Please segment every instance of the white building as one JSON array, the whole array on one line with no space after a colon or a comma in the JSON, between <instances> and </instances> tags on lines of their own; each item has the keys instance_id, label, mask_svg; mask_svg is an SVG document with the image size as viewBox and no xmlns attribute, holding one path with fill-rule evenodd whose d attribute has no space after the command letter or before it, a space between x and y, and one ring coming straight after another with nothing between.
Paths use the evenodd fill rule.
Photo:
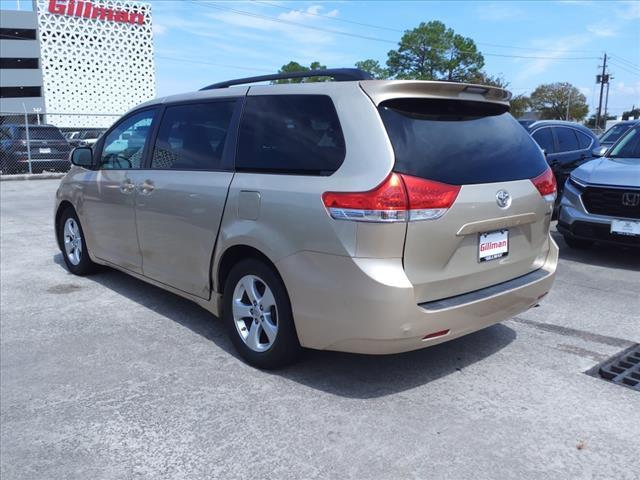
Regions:
<instances>
[{"instance_id":1,"label":"white building","mask_svg":"<svg viewBox=\"0 0 640 480\"><path fill-rule=\"evenodd\" d=\"M155 97L156 91L151 9L149 4L125 0L36 0L43 81L43 91L47 121L61 127L107 127L113 122L115 117L79 115L84 114L121 114L145 100Z\"/></svg>"}]
</instances>

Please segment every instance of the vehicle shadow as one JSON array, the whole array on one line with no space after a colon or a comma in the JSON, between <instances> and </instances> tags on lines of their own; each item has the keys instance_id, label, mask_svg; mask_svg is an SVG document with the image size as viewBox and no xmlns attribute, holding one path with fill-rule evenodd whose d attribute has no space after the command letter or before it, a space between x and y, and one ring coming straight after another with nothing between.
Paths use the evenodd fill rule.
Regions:
<instances>
[{"instance_id":1,"label":"vehicle shadow","mask_svg":"<svg viewBox=\"0 0 640 480\"><path fill-rule=\"evenodd\" d=\"M564 240L563 236L556 231L552 231L552 235L560 249L560 259L568 260L601 267L632 270L633 271L640 271L640 249L631 247L600 243L596 243L594 246L584 249L578 249L569 247Z\"/></svg>"},{"instance_id":2,"label":"vehicle shadow","mask_svg":"<svg viewBox=\"0 0 640 480\"><path fill-rule=\"evenodd\" d=\"M298 363L276 371L264 371L265 375L279 376L317 390L344 397L362 399L381 397L411 389L449 375L459 374L473 364L494 354L511 343L516 337L516 331L504 325L499 324L452 341L425 349L401 354L377 356L324 351L306 350ZM97 273L86 278L103 286L185 327L211 341L230 355L239 358L220 320L194 303L116 270L105 267ZM60 253L54 256L54 263L66 269Z\"/></svg>"}]
</instances>

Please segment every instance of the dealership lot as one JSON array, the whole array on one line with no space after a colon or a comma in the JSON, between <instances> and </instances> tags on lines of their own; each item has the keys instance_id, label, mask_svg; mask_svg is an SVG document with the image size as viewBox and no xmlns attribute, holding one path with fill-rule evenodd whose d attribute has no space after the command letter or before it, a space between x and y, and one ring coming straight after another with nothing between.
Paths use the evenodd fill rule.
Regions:
<instances>
[{"instance_id":1,"label":"dealership lot","mask_svg":"<svg viewBox=\"0 0 640 480\"><path fill-rule=\"evenodd\" d=\"M494 327L430 349L389 357L372 357L325 352L308 352L299 364L277 372L261 372L239 361L219 322L196 305L110 269L84 279L66 272L53 238L52 209L57 180L1 182L1 196L1 446L1 475L3 479L90 478L545 478L637 478L637 453L640 446L640 393L583 374L599 362L640 341L640 252L605 246L587 251L568 250L560 236L561 257L556 284L541 306Z\"/></svg>"}]
</instances>

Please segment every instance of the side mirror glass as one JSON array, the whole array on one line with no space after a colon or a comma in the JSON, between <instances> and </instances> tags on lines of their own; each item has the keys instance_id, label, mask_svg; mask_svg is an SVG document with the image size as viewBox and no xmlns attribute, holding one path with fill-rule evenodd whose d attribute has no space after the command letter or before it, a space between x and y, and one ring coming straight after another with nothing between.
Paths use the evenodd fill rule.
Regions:
<instances>
[{"instance_id":1,"label":"side mirror glass","mask_svg":"<svg viewBox=\"0 0 640 480\"><path fill-rule=\"evenodd\" d=\"M93 152L91 148L87 147L77 147L72 151L70 160L72 164L78 166L83 167L89 169L93 168Z\"/></svg>"},{"instance_id":2,"label":"side mirror glass","mask_svg":"<svg viewBox=\"0 0 640 480\"><path fill-rule=\"evenodd\" d=\"M607 147L603 146L601 146L592 150L592 155L595 157L603 157L607 150Z\"/></svg>"}]
</instances>

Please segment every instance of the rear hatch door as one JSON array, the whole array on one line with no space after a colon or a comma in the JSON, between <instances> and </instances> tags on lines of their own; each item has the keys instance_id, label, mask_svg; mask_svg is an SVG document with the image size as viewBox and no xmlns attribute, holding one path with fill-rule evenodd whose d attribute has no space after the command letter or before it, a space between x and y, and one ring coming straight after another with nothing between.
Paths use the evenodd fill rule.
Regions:
<instances>
[{"instance_id":1,"label":"rear hatch door","mask_svg":"<svg viewBox=\"0 0 640 480\"><path fill-rule=\"evenodd\" d=\"M403 258L406 274L414 286L418 303L445 298L491 286L531 272L543 264L549 249L549 227L554 196L543 194L532 180L553 182L542 152L528 134L508 112L505 104L462 99L404 97L387 99L377 105L394 150L396 159L394 171L402 174L460 187L457 197L445 214L436 219L408 222Z\"/></svg>"}]
</instances>

